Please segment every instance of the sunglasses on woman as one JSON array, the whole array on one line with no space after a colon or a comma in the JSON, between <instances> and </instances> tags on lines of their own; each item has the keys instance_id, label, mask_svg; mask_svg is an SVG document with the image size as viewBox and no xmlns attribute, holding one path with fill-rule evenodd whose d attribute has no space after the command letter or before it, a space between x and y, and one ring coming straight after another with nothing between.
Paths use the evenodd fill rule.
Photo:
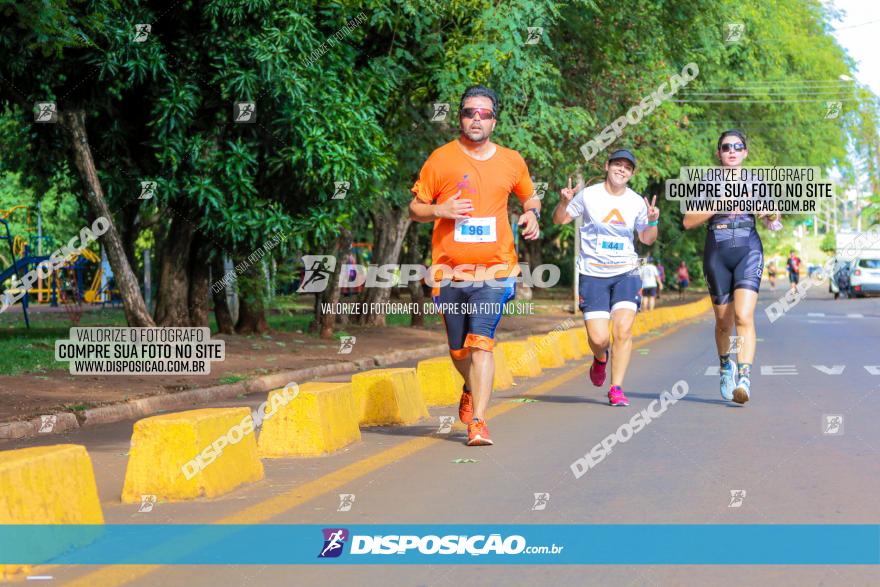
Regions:
<instances>
[{"instance_id":1,"label":"sunglasses on woman","mask_svg":"<svg viewBox=\"0 0 880 587\"><path fill-rule=\"evenodd\" d=\"M481 120L494 119L495 115L493 110L486 108L463 108L460 110L462 117L471 119L474 118L476 114L479 114Z\"/></svg>"},{"instance_id":2,"label":"sunglasses on woman","mask_svg":"<svg viewBox=\"0 0 880 587\"><path fill-rule=\"evenodd\" d=\"M725 143L721 145L721 151L725 153L733 150L737 152L742 152L746 147L745 143L740 142L735 143Z\"/></svg>"}]
</instances>

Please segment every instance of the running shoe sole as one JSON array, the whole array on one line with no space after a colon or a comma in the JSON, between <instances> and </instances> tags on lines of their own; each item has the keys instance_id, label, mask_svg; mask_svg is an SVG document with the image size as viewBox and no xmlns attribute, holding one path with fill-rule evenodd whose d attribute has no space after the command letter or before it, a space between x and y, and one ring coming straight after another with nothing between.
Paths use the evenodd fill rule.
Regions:
<instances>
[{"instance_id":1,"label":"running shoe sole","mask_svg":"<svg viewBox=\"0 0 880 587\"><path fill-rule=\"evenodd\" d=\"M495 444L490 438L484 438L480 435L476 435L473 439L469 439L467 443L466 442L467 446L487 446Z\"/></svg>"}]
</instances>

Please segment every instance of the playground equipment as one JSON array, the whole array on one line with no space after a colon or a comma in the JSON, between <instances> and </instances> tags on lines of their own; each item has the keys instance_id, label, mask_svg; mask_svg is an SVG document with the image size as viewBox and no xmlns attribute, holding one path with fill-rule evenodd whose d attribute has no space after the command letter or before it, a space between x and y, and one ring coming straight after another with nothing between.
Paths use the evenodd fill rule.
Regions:
<instances>
[{"instance_id":1,"label":"playground equipment","mask_svg":"<svg viewBox=\"0 0 880 587\"><path fill-rule=\"evenodd\" d=\"M102 263L100 257L88 249L84 249L60 268L50 273L45 283L40 278L36 287L29 287L26 293L21 299L25 324L29 328L28 306L30 302L29 295L36 294L40 303L47 295L51 306L56 307L61 303L73 323L77 324L82 313L82 302L93 303L105 303L113 300L113 294L118 292L110 288L108 278L102 278L106 274L112 275L106 263ZM0 210L0 222L4 226L0 232L0 240L6 240L12 262L10 266L4 269L0 268L0 285L14 276L14 284L3 291L12 295L22 293L21 285L23 276L43 262L50 259L50 255L35 255L31 254L34 245L39 243L41 239L49 245L48 250L53 250L53 240L51 236L31 235L30 241L18 235L12 236L7 219L15 210L28 208L25 206L16 206L8 210ZM91 265L99 265L88 290L84 289L85 281L85 270ZM30 217L28 212L28 226L30 226Z\"/></svg>"}]
</instances>

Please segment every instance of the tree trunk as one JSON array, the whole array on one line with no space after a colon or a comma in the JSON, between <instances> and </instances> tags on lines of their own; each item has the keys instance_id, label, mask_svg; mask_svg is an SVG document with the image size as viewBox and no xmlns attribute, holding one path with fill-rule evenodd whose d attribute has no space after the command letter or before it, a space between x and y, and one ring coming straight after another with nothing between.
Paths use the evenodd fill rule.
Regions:
<instances>
[{"instance_id":1,"label":"tree trunk","mask_svg":"<svg viewBox=\"0 0 880 587\"><path fill-rule=\"evenodd\" d=\"M190 326L189 299L189 266L191 245L193 240L193 228L191 223L178 214L174 213L164 242L160 270L155 317L159 326Z\"/></svg>"},{"instance_id":2,"label":"tree trunk","mask_svg":"<svg viewBox=\"0 0 880 587\"><path fill-rule=\"evenodd\" d=\"M353 233L346 229L341 229L334 246L333 253L338 260L333 273L329 278L327 287L323 292L315 293L314 320L310 326L310 331L319 333L320 337L327 339L332 338L334 326L336 322L336 314L332 312L324 313L321 308L324 303L332 306L339 302L340 296L339 284L342 273L342 266L349 253L353 239Z\"/></svg>"},{"instance_id":3,"label":"tree trunk","mask_svg":"<svg viewBox=\"0 0 880 587\"><path fill-rule=\"evenodd\" d=\"M389 264L397 264L408 227L412 222L409 217L408 207L394 208L385 205L371 213L373 217L374 235L373 263L378 265ZM388 301L390 296L390 287L366 287L361 300L369 308L371 304L380 304ZM376 326L385 326L385 314L364 314L357 315L357 324Z\"/></svg>"},{"instance_id":4,"label":"tree trunk","mask_svg":"<svg viewBox=\"0 0 880 587\"><path fill-rule=\"evenodd\" d=\"M261 263L255 263L248 267L238 279L239 283L239 315L235 330L237 334L261 334L268 331L268 326L265 316L264 298L265 290L265 277Z\"/></svg>"},{"instance_id":5,"label":"tree trunk","mask_svg":"<svg viewBox=\"0 0 880 587\"><path fill-rule=\"evenodd\" d=\"M211 290L214 304L214 311L219 333L226 334L231 334L235 331L231 313L227 301L226 289L224 288L217 291ZM217 253L212 262L212 270L213 278L215 283L221 280L225 277L222 257Z\"/></svg>"},{"instance_id":6,"label":"tree trunk","mask_svg":"<svg viewBox=\"0 0 880 587\"><path fill-rule=\"evenodd\" d=\"M418 223L411 223L407 235L407 249L404 257L405 263L412 264L417 264L422 263L423 259L421 248L420 229L421 225ZM417 309L411 315L410 327L424 327L424 313L423 315L425 297L423 292L422 283L419 281L412 281L407 285L410 295L410 299Z\"/></svg>"},{"instance_id":7,"label":"tree trunk","mask_svg":"<svg viewBox=\"0 0 880 587\"><path fill-rule=\"evenodd\" d=\"M110 265L114 274L116 284L122 297L124 311L128 325L134 327L146 327L155 325L145 305L138 282L126 255L120 236L113 223L113 219L105 199L89 145L85 124L85 114L83 110L72 110L58 115L70 141L74 156L74 161L82 179L86 194L86 198L95 216L107 218L110 229L100 238L106 249Z\"/></svg>"},{"instance_id":8,"label":"tree trunk","mask_svg":"<svg viewBox=\"0 0 880 587\"><path fill-rule=\"evenodd\" d=\"M189 266L189 287L188 296L190 325L196 327L209 327L209 296L210 278L209 265L206 261L209 253L205 244L207 241L201 233L197 231L192 245Z\"/></svg>"}]
</instances>

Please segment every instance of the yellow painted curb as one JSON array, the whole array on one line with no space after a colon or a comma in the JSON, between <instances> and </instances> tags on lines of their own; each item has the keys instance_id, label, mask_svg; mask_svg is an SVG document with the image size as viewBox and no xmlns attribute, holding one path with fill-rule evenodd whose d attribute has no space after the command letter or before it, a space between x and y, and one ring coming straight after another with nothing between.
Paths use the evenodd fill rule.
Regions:
<instances>
[{"instance_id":1,"label":"yellow painted curb","mask_svg":"<svg viewBox=\"0 0 880 587\"><path fill-rule=\"evenodd\" d=\"M105 523L99 499L91 460L84 445L61 444L4 451L0 452L0 524L75 524L98 525ZM59 540L41 541L26 547L28 551L42 558L51 558L69 549L90 542L89 537L80 535L74 543L66 544ZM0 564L0 579L20 578L31 572L32 565ZM101 532L95 529L95 538Z\"/></svg>"},{"instance_id":2,"label":"yellow painted curb","mask_svg":"<svg viewBox=\"0 0 880 587\"><path fill-rule=\"evenodd\" d=\"M541 336L531 336L527 339L536 345L538 362L542 368L555 368L564 366L565 362L560 343L559 338L551 335L545 335Z\"/></svg>"},{"instance_id":3,"label":"yellow painted curb","mask_svg":"<svg viewBox=\"0 0 880 587\"><path fill-rule=\"evenodd\" d=\"M576 342L581 356L591 354L591 350L589 346L585 327L581 324L580 326L567 330Z\"/></svg>"},{"instance_id":4,"label":"yellow painted curb","mask_svg":"<svg viewBox=\"0 0 880 587\"><path fill-rule=\"evenodd\" d=\"M298 395L290 401L284 401L284 390L273 390L267 396L267 415L263 421L257 444L259 457L318 456L333 452L361 439L358 418L355 413L352 387L350 382L309 382L300 385Z\"/></svg>"},{"instance_id":5,"label":"yellow painted curb","mask_svg":"<svg viewBox=\"0 0 880 587\"><path fill-rule=\"evenodd\" d=\"M457 405L460 399L464 384L464 379L455 367L451 358L447 356L423 360L418 363L416 369L417 377L424 402L428 407L436 406Z\"/></svg>"},{"instance_id":6,"label":"yellow painted curb","mask_svg":"<svg viewBox=\"0 0 880 587\"><path fill-rule=\"evenodd\" d=\"M141 495L156 495L158 501L172 501L222 495L243 484L264 478L264 470L257 454L253 417L248 407L210 408L185 411L146 418L135 422L125 481L121 499L126 503L141 502Z\"/></svg>"},{"instance_id":7,"label":"yellow painted curb","mask_svg":"<svg viewBox=\"0 0 880 587\"><path fill-rule=\"evenodd\" d=\"M429 417L416 376L416 370L412 368L391 368L371 370L353 375L351 380L354 393L356 414L362 426L400 424L412 424L423 418Z\"/></svg>"},{"instance_id":8,"label":"yellow painted curb","mask_svg":"<svg viewBox=\"0 0 880 587\"><path fill-rule=\"evenodd\" d=\"M511 388L514 384L514 380L513 375L508 364L507 358L504 352L500 350L496 347L493 353L495 370L494 371L493 390L505 390Z\"/></svg>"},{"instance_id":9,"label":"yellow painted curb","mask_svg":"<svg viewBox=\"0 0 880 587\"><path fill-rule=\"evenodd\" d=\"M563 357L565 361L578 359L582 356L577 342L573 336L570 336L566 330L554 330L547 334L548 337L552 337L557 339Z\"/></svg>"},{"instance_id":10,"label":"yellow painted curb","mask_svg":"<svg viewBox=\"0 0 880 587\"><path fill-rule=\"evenodd\" d=\"M536 377L542 375L542 369L539 363L537 348L533 342L526 340L524 341L514 341L502 342L496 346L496 352L499 350L504 354L508 364L509 369L513 376L518 377Z\"/></svg>"}]
</instances>

